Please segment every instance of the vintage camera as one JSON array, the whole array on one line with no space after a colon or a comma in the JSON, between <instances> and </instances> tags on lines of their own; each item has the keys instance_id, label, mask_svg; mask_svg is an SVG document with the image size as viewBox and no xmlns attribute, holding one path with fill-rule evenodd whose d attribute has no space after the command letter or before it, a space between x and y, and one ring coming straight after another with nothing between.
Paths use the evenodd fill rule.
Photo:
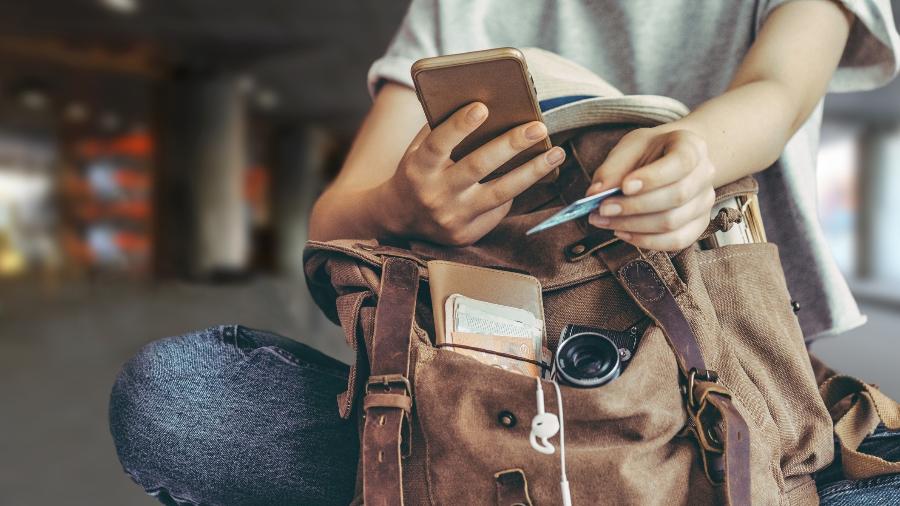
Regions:
<instances>
[{"instance_id":1,"label":"vintage camera","mask_svg":"<svg viewBox=\"0 0 900 506\"><path fill-rule=\"evenodd\" d=\"M562 383L581 388L589 388L601 386L617 378L627 366L637 348L638 342L647 324L633 326L625 332L613 331L569 324L563 329L553 360L553 366L557 379Z\"/></svg>"}]
</instances>

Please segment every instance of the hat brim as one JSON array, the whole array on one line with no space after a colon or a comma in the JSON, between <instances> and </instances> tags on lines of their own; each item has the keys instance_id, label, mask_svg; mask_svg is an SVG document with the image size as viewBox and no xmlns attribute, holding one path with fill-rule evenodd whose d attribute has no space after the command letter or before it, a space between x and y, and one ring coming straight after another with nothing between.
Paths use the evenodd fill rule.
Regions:
<instances>
[{"instance_id":1,"label":"hat brim","mask_svg":"<svg viewBox=\"0 0 900 506\"><path fill-rule=\"evenodd\" d=\"M651 95L628 95L616 97L597 97L585 98L552 108L543 112L543 119L550 133L553 134L581 127L605 124L634 124L644 126L653 126L677 120L687 115L690 109L677 100L667 97Z\"/></svg>"}]
</instances>

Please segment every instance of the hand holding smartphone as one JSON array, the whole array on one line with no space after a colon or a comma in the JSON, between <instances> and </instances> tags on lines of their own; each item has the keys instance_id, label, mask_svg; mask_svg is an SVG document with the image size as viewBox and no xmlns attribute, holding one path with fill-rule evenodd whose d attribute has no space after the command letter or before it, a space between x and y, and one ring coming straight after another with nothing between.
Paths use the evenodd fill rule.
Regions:
<instances>
[{"instance_id":1,"label":"hand holding smartphone","mask_svg":"<svg viewBox=\"0 0 900 506\"><path fill-rule=\"evenodd\" d=\"M517 50L509 49L433 58L418 62L412 69L417 91L429 122L410 143L391 178L377 188L381 195L375 199L383 204L374 212L383 216L379 220L388 236L426 239L440 244L461 246L473 243L491 231L509 212L514 198L545 177L552 177L566 156L560 147L551 148L546 127L542 122L522 56Z\"/></svg>"},{"instance_id":2,"label":"hand holding smartphone","mask_svg":"<svg viewBox=\"0 0 900 506\"><path fill-rule=\"evenodd\" d=\"M529 122L542 120L533 85L524 57L519 50L512 48L500 48L487 50L422 59L414 64L411 71L418 98L422 105L430 127L434 129L456 111L473 102L480 102L487 106L489 113L488 119L453 149L450 156L453 161L459 161L480 147L516 127ZM491 172L485 180L499 177L518 167L552 147L547 137L521 151Z\"/></svg>"}]
</instances>

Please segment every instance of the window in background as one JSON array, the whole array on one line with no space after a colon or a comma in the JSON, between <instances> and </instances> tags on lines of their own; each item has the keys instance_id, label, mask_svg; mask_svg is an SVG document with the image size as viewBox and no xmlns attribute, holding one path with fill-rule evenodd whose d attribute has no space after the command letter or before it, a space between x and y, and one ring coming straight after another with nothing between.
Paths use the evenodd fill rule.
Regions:
<instances>
[{"instance_id":1,"label":"window in background","mask_svg":"<svg viewBox=\"0 0 900 506\"><path fill-rule=\"evenodd\" d=\"M841 271L848 277L853 277L857 271L857 229L858 207L857 175L859 168L859 129L855 124L830 121L823 123L817 170L818 174L817 188L818 194L819 218L829 245Z\"/></svg>"},{"instance_id":2,"label":"window in background","mask_svg":"<svg viewBox=\"0 0 900 506\"><path fill-rule=\"evenodd\" d=\"M49 271L58 268L60 261L60 254L55 235L55 211L53 197L53 182L52 171L54 160L53 144L47 139L34 139L0 132L0 277L17 276L31 270Z\"/></svg>"},{"instance_id":3,"label":"window in background","mask_svg":"<svg viewBox=\"0 0 900 506\"><path fill-rule=\"evenodd\" d=\"M900 178L900 126L895 126L893 129L879 132L873 146L872 166L866 170L872 170L871 200L873 206L871 216L872 223L871 272L873 280L885 286L896 286L900 281L900 232Z\"/></svg>"}]
</instances>

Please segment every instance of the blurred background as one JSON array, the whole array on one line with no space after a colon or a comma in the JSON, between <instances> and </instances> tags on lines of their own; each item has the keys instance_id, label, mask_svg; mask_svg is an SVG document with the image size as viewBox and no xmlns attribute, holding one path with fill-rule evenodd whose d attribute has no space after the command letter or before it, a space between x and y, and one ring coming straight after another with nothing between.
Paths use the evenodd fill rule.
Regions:
<instances>
[{"instance_id":1,"label":"blurred background","mask_svg":"<svg viewBox=\"0 0 900 506\"><path fill-rule=\"evenodd\" d=\"M154 504L121 472L106 426L107 395L119 366L149 340L231 321L271 330L307 342L347 362L351 358L339 330L318 314L303 283L301 257L309 208L336 170L370 101L364 84L368 65L384 51L406 8L407 1L187 0L176 2L137 0L0 0L0 251L0 505L103 504ZM816 344L814 350L833 365L878 384L899 399L900 260L900 83L877 91L828 97L819 159L821 219L841 266L870 320L867 326Z\"/></svg>"}]
</instances>

